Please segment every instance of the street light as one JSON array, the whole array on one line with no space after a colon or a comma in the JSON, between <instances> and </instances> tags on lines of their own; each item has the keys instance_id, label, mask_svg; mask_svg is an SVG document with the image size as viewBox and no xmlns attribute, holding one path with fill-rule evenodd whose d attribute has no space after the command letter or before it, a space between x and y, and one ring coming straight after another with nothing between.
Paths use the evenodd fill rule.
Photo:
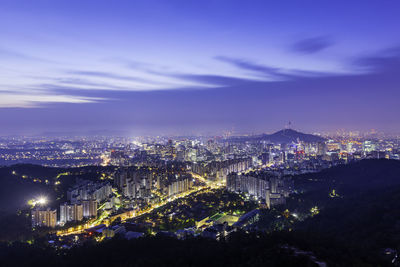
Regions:
<instances>
[{"instance_id":1,"label":"street light","mask_svg":"<svg viewBox=\"0 0 400 267\"><path fill-rule=\"evenodd\" d=\"M45 205L47 202L47 198L42 196L37 199L37 204L41 205Z\"/></svg>"}]
</instances>

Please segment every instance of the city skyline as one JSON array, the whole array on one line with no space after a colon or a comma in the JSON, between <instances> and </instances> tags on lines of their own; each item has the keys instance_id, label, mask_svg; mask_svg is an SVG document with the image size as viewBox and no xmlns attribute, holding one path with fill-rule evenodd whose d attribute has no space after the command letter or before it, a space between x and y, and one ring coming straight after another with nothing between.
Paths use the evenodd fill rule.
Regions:
<instances>
[{"instance_id":1,"label":"city skyline","mask_svg":"<svg viewBox=\"0 0 400 267\"><path fill-rule=\"evenodd\" d=\"M356 0L352 1L178 0L0 0L0 266L190 266L194 267L215 266L400 266L400 227L400 159L400 66L400 1Z\"/></svg>"},{"instance_id":2,"label":"city skyline","mask_svg":"<svg viewBox=\"0 0 400 267\"><path fill-rule=\"evenodd\" d=\"M396 13L398 2L386 2L337 1L328 4L305 1L289 5L256 1L247 6L241 1L121 1L112 6L106 1L34 1L1 1L0 24L8 26L0 28L3 42L0 46L1 70L0 85L0 135L31 135L51 133L122 135L164 135L221 134L225 131L232 131L236 134L273 132L283 128L288 121L293 121L294 128L306 132L346 130L368 131L372 128L389 133L400 133L398 101L400 93L397 87L400 81L400 36L396 34L400 20Z\"/></svg>"}]
</instances>

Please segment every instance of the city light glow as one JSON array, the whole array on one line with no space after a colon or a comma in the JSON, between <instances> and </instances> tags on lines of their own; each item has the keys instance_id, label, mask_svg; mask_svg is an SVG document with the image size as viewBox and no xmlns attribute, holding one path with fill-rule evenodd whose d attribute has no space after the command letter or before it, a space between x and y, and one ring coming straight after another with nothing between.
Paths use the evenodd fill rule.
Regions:
<instances>
[{"instance_id":1,"label":"city light glow","mask_svg":"<svg viewBox=\"0 0 400 267\"><path fill-rule=\"evenodd\" d=\"M37 203L37 204L41 205L45 205L47 202L47 198L43 196L42 196L38 198Z\"/></svg>"},{"instance_id":2,"label":"city light glow","mask_svg":"<svg viewBox=\"0 0 400 267\"><path fill-rule=\"evenodd\" d=\"M48 200L47 201L47 197L43 196L41 196L37 197L38 198L28 200L28 202L27 202L30 207L31 205L31 208L33 208L39 205L39 206L43 206L47 204Z\"/></svg>"}]
</instances>

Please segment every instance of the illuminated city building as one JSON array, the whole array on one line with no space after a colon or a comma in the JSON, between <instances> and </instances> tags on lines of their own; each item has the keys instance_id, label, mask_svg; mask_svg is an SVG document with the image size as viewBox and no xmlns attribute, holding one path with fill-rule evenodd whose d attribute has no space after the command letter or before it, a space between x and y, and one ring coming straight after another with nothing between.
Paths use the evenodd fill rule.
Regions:
<instances>
[{"instance_id":1,"label":"illuminated city building","mask_svg":"<svg viewBox=\"0 0 400 267\"><path fill-rule=\"evenodd\" d=\"M183 178L178 178L174 181L171 182L168 186L168 196L170 197L174 195L182 193L188 191L192 186L192 181L190 177L181 177Z\"/></svg>"},{"instance_id":2,"label":"illuminated city building","mask_svg":"<svg viewBox=\"0 0 400 267\"><path fill-rule=\"evenodd\" d=\"M97 214L98 204L96 200L84 200L82 201L83 211L83 217L87 218L92 217L97 217Z\"/></svg>"},{"instance_id":3,"label":"illuminated city building","mask_svg":"<svg viewBox=\"0 0 400 267\"><path fill-rule=\"evenodd\" d=\"M67 195L67 199L72 203L77 203L83 200L87 200L94 199L99 203L107 199L112 193L112 185L108 182L93 182L85 180L79 180L76 185L72 188L68 190Z\"/></svg>"},{"instance_id":4,"label":"illuminated city building","mask_svg":"<svg viewBox=\"0 0 400 267\"><path fill-rule=\"evenodd\" d=\"M370 140L367 140L363 142L363 150L364 154L366 154L375 150L376 150L376 148L374 142Z\"/></svg>"},{"instance_id":5,"label":"illuminated city building","mask_svg":"<svg viewBox=\"0 0 400 267\"><path fill-rule=\"evenodd\" d=\"M55 210L51 210L50 208L44 209L37 208L32 211L31 217L32 215L32 227L49 227L53 228L56 226L57 218L57 211Z\"/></svg>"},{"instance_id":6,"label":"illuminated city building","mask_svg":"<svg viewBox=\"0 0 400 267\"><path fill-rule=\"evenodd\" d=\"M65 203L60 205L60 222L65 224L66 222L75 221L81 221L83 218L83 205L81 204L69 204Z\"/></svg>"}]
</instances>

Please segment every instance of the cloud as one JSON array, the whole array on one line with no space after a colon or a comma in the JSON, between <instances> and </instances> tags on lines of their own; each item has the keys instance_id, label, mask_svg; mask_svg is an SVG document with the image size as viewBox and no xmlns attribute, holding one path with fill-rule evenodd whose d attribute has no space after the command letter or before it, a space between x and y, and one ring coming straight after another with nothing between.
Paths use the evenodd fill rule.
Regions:
<instances>
[{"instance_id":1,"label":"cloud","mask_svg":"<svg viewBox=\"0 0 400 267\"><path fill-rule=\"evenodd\" d=\"M194 82L194 84L190 86L187 86L187 88L214 88L224 86L229 86L234 85L241 84L252 81L252 79L239 78L230 76L210 74L199 74L183 73L155 71L149 71L148 73L155 75L160 76L177 79L183 81L187 81Z\"/></svg>"},{"instance_id":2,"label":"cloud","mask_svg":"<svg viewBox=\"0 0 400 267\"><path fill-rule=\"evenodd\" d=\"M69 71L66 73L70 74L84 76L96 77L101 78L106 78L120 80L129 81L140 82L149 83L150 81L139 77L129 76L119 75L108 72L90 71Z\"/></svg>"},{"instance_id":3,"label":"cloud","mask_svg":"<svg viewBox=\"0 0 400 267\"><path fill-rule=\"evenodd\" d=\"M11 50L2 48L0 46L0 58L10 58L27 59L33 59L35 58L28 55Z\"/></svg>"},{"instance_id":4,"label":"cloud","mask_svg":"<svg viewBox=\"0 0 400 267\"><path fill-rule=\"evenodd\" d=\"M4 93L0 93L0 108L33 108L42 106L42 104L53 103L68 103L81 104L94 103L103 100L102 98L94 97L86 97L70 95L58 95L49 93L47 94L26 94Z\"/></svg>"},{"instance_id":5,"label":"cloud","mask_svg":"<svg viewBox=\"0 0 400 267\"><path fill-rule=\"evenodd\" d=\"M267 77L274 79L281 79L287 76L282 73L281 74L281 69L264 65L257 64L250 61L249 60L233 58L224 56L216 56L215 59L223 62L228 63L237 67L244 70L255 72L264 76Z\"/></svg>"},{"instance_id":6,"label":"cloud","mask_svg":"<svg viewBox=\"0 0 400 267\"><path fill-rule=\"evenodd\" d=\"M96 82L92 82L88 80L79 78L48 78L46 79L52 80L58 83L64 84L75 85L96 86L109 87L109 85L105 85L104 83Z\"/></svg>"},{"instance_id":7,"label":"cloud","mask_svg":"<svg viewBox=\"0 0 400 267\"><path fill-rule=\"evenodd\" d=\"M191 88L208 88L237 85L251 82L272 81L286 80L292 77L291 75L287 73L282 69L259 64L253 62L249 60L235 58L224 56L216 56L214 59L231 65L247 72L236 77L228 75L220 74L202 73L200 74L180 72L168 70L168 68L164 68L163 70L154 70L150 69L146 71L148 74L177 79L183 81L190 81L196 83L186 87Z\"/></svg>"},{"instance_id":8,"label":"cloud","mask_svg":"<svg viewBox=\"0 0 400 267\"><path fill-rule=\"evenodd\" d=\"M251 82L254 80L248 79L238 78L220 75L208 75L188 74L178 74L173 77L196 82L209 85L207 86L210 87L229 86L242 84L246 83Z\"/></svg>"},{"instance_id":9,"label":"cloud","mask_svg":"<svg viewBox=\"0 0 400 267\"><path fill-rule=\"evenodd\" d=\"M50 90L57 89L58 87L74 89L89 90L106 90L115 91L113 90L122 91L127 91L132 90L133 87L121 86L117 86L113 84L108 83L99 81L95 82L85 79L67 77L69 78L54 78L50 77L44 78L43 77L40 79L45 79L51 81L48 83L43 83L35 86L41 89Z\"/></svg>"},{"instance_id":10,"label":"cloud","mask_svg":"<svg viewBox=\"0 0 400 267\"><path fill-rule=\"evenodd\" d=\"M125 67L127 67L131 69L147 71L147 70L157 68L165 68L165 66L157 66L153 64L145 62L127 59L126 58L112 57L110 58L104 58L103 61L106 62L116 63L121 64Z\"/></svg>"},{"instance_id":11,"label":"cloud","mask_svg":"<svg viewBox=\"0 0 400 267\"><path fill-rule=\"evenodd\" d=\"M130 76L115 74L111 72L87 71L68 71L67 74L71 75L75 75L94 78L95 79L107 79L124 82L123 85L118 86L105 83L101 80L94 83L87 81L82 81L85 82L81 85L90 85L89 82L93 85L104 89L109 88L109 90L133 90L131 91L155 90L178 89L184 87L196 87L200 84L189 84L183 79L181 79L176 75L170 73L147 70L145 72L145 76L150 78L143 78L135 76ZM69 81L77 84L78 79L70 78L73 80ZM159 79L161 76L170 79ZM99 85L100 82L103 86Z\"/></svg>"},{"instance_id":12,"label":"cloud","mask_svg":"<svg viewBox=\"0 0 400 267\"><path fill-rule=\"evenodd\" d=\"M333 45L334 44L332 40L330 38L322 36L318 36L320 37L316 37L304 39L299 41L292 45L291 49L296 52L304 54L311 54L316 53L325 49Z\"/></svg>"},{"instance_id":13,"label":"cloud","mask_svg":"<svg viewBox=\"0 0 400 267\"><path fill-rule=\"evenodd\" d=\"M400 73L400 46L396 46L398 47L393 47L389 49L384 50L379 53L365 56L353 60L352 65L359 70L368 72L373 73L385 73L387 74Z\"/></svg>"},{"instance_id":14,"label":"cloud","mask_svg":"<svg viewBox=\"0 0 400 267\"><path fill-rule=\"evenodd\" d=\"M128 130L130 135L155 134L197 134L205 131L213 133L232 128L242 133L276 130L289 120L293 121L303 129L313 130L317 127L321 130L330 130L340 128L364 130L373 126L379 129L398 132L400 111L398 107L400 76L400 54L395 49L369 54L349 62L353 67L369 69L356 73L329 75L319 75L293 74L289 80L273 81L248 81L236 80L217 75L181 74L184 79L197 79L224 85L214 90L170 90L145 92L101 90L72 90L68 87L52 89L48 94L67 96L74 95L77 99L58 99L64 101L83 103L72 106L56 102L52 105L42 102L31 103L27 99L14 105L47 107L22 111L18 109L3 109L0 124L8 126L1 130L10 132L61 131L82 131L103 129ZM85 104L82 100L90 101L94 104ZM41 101L56 101L42 98ZM92 98L101 98L107 101L97 100ZM16 101L13 97L10 101Z\"/></svg>"},{"instance_id":15,"label":"cloud","mask_svg":"<svg viewBox=\"0 0 400 267\"><path fill-rule=\"evenodd\" d=\"M165 91L165 94L172 94L177 91L185 91L189 92L198 89L216 88L213 93L226 88L231 90L240 88L244 91L240 101L247 101L246 91L262 89L269 92L270 96L278 95L288 90L292 94L299 94L312 91L318 94L323 91L332 96L336 86L337 88L362 86L367 86L372 88L372 84L378 83L391 89L395 83L399 82L400 56L400 47L387 50L354 59L350 63L353 68L361 71L356 73L340 74L309 72L298 70L290 70L272 67L266 65L255 63L249 60L233 58L222 56L214 57L218 60L243 70L244 74L237 77L227 75L186 73L151 71L154 79L160 81L156 76L162 76L178 82L167 87L165 83L153 88L141 87L136 88L128 83L124 84L104 83L99 77L136 82L138 77L119 75L112 72L88 71L68 71L67 73L74 77L58 78L48 78L52 82L18 88L14 92L4 85L0 95L0 107L35 107L49 103L74 103L81 104L97 102L108 102L129 101L126 98L146 92L150 95L150 91ZM248 75L249 71L253 75ZM279 91L274 90L279 87Z\"/></svg>"},{"instance_id":16,"label":"cloud","mask_svg":"<svg viewBox=\"0 0 400 267\"><path fill-rule=\"evenodd\" d=\"M19 60L30 61L36 61L48 63L55 63L57 62L33 56L27 54L12 50L0 47L0 59L11 59L15 60L15 59Z\"/></svg>"}]
</instances>

